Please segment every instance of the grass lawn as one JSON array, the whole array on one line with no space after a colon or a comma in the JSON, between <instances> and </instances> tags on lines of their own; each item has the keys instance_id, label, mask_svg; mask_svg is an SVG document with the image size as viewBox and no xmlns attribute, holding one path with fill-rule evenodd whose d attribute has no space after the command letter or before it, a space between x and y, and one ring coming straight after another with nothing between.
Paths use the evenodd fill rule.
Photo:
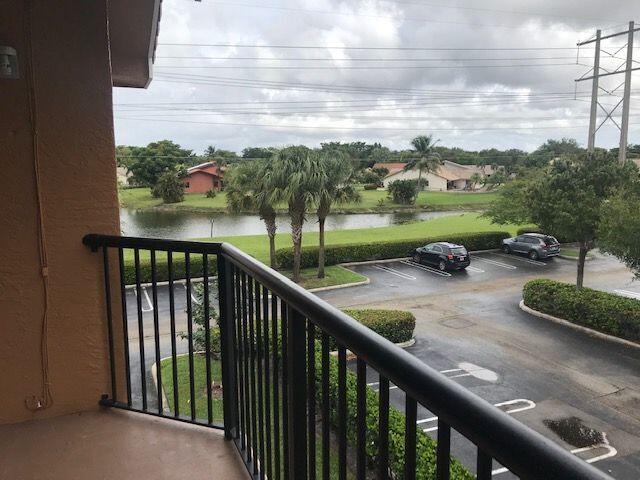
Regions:
<instances>
[{"instance_id":1,"label":"grass lawn","mask_svg":"<svg viewBox=\"0 0 640 480\"><path fill-rule=\"evenodd\" d=\"M301 271L302 280L299 284L304 288L309 289L360 282L366 280L367 277L338 265L334 265L325 267L325 277L322 279L317 278L317 268L308 268ZM283 271L282 273L291 278L291 271Z\"/></svg>"},{"instance_id":2,"label":"grass lawn","mask_svg":"<svg viewBox=\"0 0 640 480\"><path fill-rule=\"evenodd\" d=\"M561 255L564 256L573 258L577 260L579 256L579 249L574 247L561 247ZM587 253L587 258L592 258L593 256L591 253Z\"/></svg>"},{"instance_id":3,"label":"grass lawn","mask_svg":"<svg viewBox=\"0 0 640 480\"><path fill-rule=\"evenodd\" d=\"M387 192L375 190L371 191L360 190L362 197L361 203L352 203L334 207L333 212L379 212L401 210L418 210L423 209L440 210L472 209L485 207L497 197L495 192L484 193L474 192L420 192L415 205L401 205L393 203L387 196ZM119 189L119 199L122 207L141 209L157 207L180 210L205 211L226 211L226 198L224 192L219 193L215 198L207 198L202 194L186 194L184 202L168 205L162 205L162 200L151 197L150 188ZM383 206L379 205L380 200L384 201ZM279 209L285 211L284 205Z\"/></svg>"},{"instance_id":4,"label":"grass lawn","mask_svg":"<svg viewBox=\"0 0 640 480\"><path fill-rule=\"evenodd\" d=\"M196 418L206 421L208 416L206 386L206 363L204 355L196 354L194 358L194 367ZM177 356L179 407L181 415L190 415L189 365L188 356ZM173 389L172 362L170 358L162 360L161 364L162 378L165 392L170 408L173 413ZM222 391L215 394L212 402L214 423L222 424L223 418ZM338 480L338 456L337 451L332 444L330 456L330 479ZM317 478L321 478L322 461L321 438L318 433L316 444L316 458ZM221 361L211 360L211 373L214 384L220 384L221 374ZM347 476L350 480L356 477L348 468ZM284 458L283 445L281 444L280 459ZM273 414L271 419L273 432ZM282 423L279 430L282 432ZM282 405L280 411L282 416Z\"/></svg>"}]
</instances>

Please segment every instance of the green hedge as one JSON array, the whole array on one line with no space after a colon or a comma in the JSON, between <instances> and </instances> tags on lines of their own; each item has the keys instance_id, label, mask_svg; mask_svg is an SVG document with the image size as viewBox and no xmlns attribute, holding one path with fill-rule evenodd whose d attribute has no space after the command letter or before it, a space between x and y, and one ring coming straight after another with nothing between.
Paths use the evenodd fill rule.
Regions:
<instances>
[{"instance_id":1,"label":"green hedge","mask_svg":"<svg viewBox=\"0 0 640 480\"><path fill-rule=\"evenodd\" d=\"M525 305L531 308L601 332L633 341L640 342L640 301L596 290L586 288L578 289L573 285L544 279L530 281L525 285L523 291L523 297Z\"/></svg>"},{"instance_id":2,"label":"green hedge","mask_svg":"<svg viewBox=\"0 0 640 480\"><path fill-rule=\"evenodd\" d=\"M402 479L404 475L405 443L405 416L394 407L390 405L388 430L389 442L389 462L390 478ZM366 456L369 469L375 467L378 454L379 432L379 394L366 386ZM435 478L436 462L436 442L418 427L416 437L416 478L422 479ZM357 376L347 369L346 382L347 414L346 418L347 440L354 448L357 442ZM329 374L330 422L333 428L338 428L338 359L330 356ZM451 480L471 480L476 478L458 460L451 458L450 464ZM318 402L322 402L322 369L316 368L316 398ZM321 350L317 343L315 355L316 366L322 364Z\"/></svg>"},{"instance_id":3,"label":"green hedge","mask_svg":"<svg viewBox=\"0 0 640 480\"><path fill-rule=\"evenodd\" d=\"M167 256L166 252L157 252L156 257L156 280L159 282L168 280L168 271ZM173 273L173 280L186 278L185 265L185 255L182 253L174 252L172 257ZM151 270L151 263L149 254L146 252L141 252L140 261L140 283L148 283L152 281ZM124 275L126 284L130 285L135 283L135 265L132 251L130 256L125 256L124 263ZM190 272L192 278L202 277L203 272L203 266L202 255L196 254L190 254ZM208 255L209 276L214 276L217 272L217 264L215 255Z\"/></svg>"},{"instance_id":4,"label":"green hedge","mask_svg":"<svg viewBox=\"0 0 640 480\"><path fill-rule=\"evenodd\" d=\"M326 265L332 265L347 262L352 262L406 257L416 248L433 242L446 241L462 244L470 251L500 248L502 240L511 236L508 232L500 231L483 232L425 237L421 239L402 240L372 243L349 244L329 245L325 247ZM318 265L318 246L302 247L301 268L311 268ZM276 255L277 261L281 268L291 268L293 264L293 248L278 249Z\"/></svg>"},{"instance_id":5,"label":"green hedge","mask_svg":"<svg viewBox=\"0 0 640 480\"><path fill-rule=\"evenodd\" d=\"M372 309L345 309L344 312L349 315L362 324L394 343L406 342L412 339L416 321L414 316L410 311L396 310Z\"/></svg>"}]
</instances>

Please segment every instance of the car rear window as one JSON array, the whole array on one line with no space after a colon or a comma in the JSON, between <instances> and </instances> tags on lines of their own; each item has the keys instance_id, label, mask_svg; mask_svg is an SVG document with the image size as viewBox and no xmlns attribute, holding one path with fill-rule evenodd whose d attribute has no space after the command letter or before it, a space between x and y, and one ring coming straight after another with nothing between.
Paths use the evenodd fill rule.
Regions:
<instances>
[{"instance_id":1,"label":"car rear window","mask_svg":"<svg viewBox=\"0 0 640 480\"><path fill-rule=\"evenodd\" d=\"M456 254L460 255L463 254L467 254L467 251L465 247L454 247L450 249L450 250L452 254Z\"/></svg>"},{"instance_id":2,"label":"car rear window","mask_svg":"<svg viewBox=\"0 0 640 480\"><path fill-rule=\"evenodd\" d=\"M556 244L559 243L557 239L556 238L551 236L548 236L544 238L544 241L546 245Z\"/></svg>"}]
</instances>

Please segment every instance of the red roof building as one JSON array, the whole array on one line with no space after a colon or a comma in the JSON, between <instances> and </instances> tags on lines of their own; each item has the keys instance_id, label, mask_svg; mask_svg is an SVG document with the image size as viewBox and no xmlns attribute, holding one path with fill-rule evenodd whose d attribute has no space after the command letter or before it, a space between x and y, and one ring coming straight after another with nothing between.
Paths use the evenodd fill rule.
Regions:
<instances>
[{"instance_id":1,"label":"red roof building","mask_svg":"<svg viewBox=\"0 0 640 480\"><path fill-rule=\"evenodd\" d=\"M192 167L187 170L187 174L184 180L186 193L205 193L211 189L218 191L222 190L223 186L224 169L218 166L216 162L208 162Z\"/></svg>"}]
</instances>

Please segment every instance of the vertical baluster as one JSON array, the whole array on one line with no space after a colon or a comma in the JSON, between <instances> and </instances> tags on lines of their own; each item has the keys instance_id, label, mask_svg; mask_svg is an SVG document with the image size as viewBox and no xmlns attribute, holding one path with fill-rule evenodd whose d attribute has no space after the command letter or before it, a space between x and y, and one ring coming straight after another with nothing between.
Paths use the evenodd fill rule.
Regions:
<instances>
[{"instance_id":1,"label":"vertical baluster","mask_svg":"<svg viewBox=\"0 0 640 480\"><path fill-rule=\"evenodd\" d=\"M142 398L142 410L147 411L146 373L145 351L144 340L144 331L142 305L142 294L140 280L140 266L139 249L135 248L134 251L135 277L136 285L136 298L137 304L138 326L139 345L140 365L140 374Z\"/></svg>"},{"instance_id":2,"label":"vertical baluster","mask_svg":"<svg viewBox=\"0 0 640 480\"><path fill-rule=\"evenodd\" d=\"M347 470L346 466L347 460L347 434L346 430L347 405L346 382L346 348L340 344L338 347L338 430L339 480L346 480L346 476Z\"/></svg>"},{"instance_id":3,"label":"vertical baluster","mask_svg":"<svg viewBox=\"0 0 640 480\"><path fill-rule=\"evenodd\" d=\"M152 293L154 333L155 361L157 383L156 387L157 391L157 402L158 414L163 415L162 386L162 372L161 365L159 325L158 303L157 280L156 251L152 249L150 253L151 259Z\"/></svg>"},{"instance_id":4,"label":"vertical baluster","mask_svg":"<svg viewBox=\"0 0 640 480\"><path fill-rule=\"evenodd\" d=\"M259 473L261 479L265 479L264 424L264 407L263 384L263 363L264 357L262 331L262 315L261 308L262 304L261 299L261 286L256 280L255 285L255 305L257 354L256 356L258 407L258 433L259 455L260 464Z\"/></svg>"},{"instance_id":5,"label":"vertical baluster","mask_svg":"<svg viewBox=\"0 0 640 480\"><path fill-rule=\"evenodd\" d=\"M273 480L272 463L271 432L272 431L271 416L271 391L270 368L270 349L269 326L269 302L268 297L269 293L266 287L263 287L262 296L263 308L263 332L264 350L263 359L265 372L264 379L265 418L266 448L266 477Z\"/></svg>"},{"instance_id":6,"label":"vertical baluster","mask_svg":"<svg viewBox=\"0 0 640 480\"><path fill-rule=\"evenodd\" d=\"M279 353L281 350L281 345L278 326L278 299L272 292L272 317L271 334L273 351L272 351L273 379L273 406L274 442L274 461L275 479L280 480L281 474L280 454L281 450L280 435L280 407L279 384Z\"/></svg>"},{"instance_id":7,"label":"vertical baluster","mask_svg":"<svg viewBox=\"0 0 640 480\"><path fill-rule=\"evenodd\" d=\"M308 421L308 476L309 480L316 480L316 417L316 383L315 379L316 375L315 362L315 327L313 323L309 321L307 330L307 352L308 358L307 362L308 366L307 373L307 391L308 395L307 406L308 411L307 415Z\"/></svg>"},{"instance_id":8,"label":"vertical baluster","mask_svg":"<svg viewBox=\"0 0 640 480\"><path fill-rule=\"evenodd\" d=\"M281 313L282 345L281 349L282 363L282 421L283 453L283 474L284 480L289 479L289 440L288 417L288 366L288 340L287 335L288 329L287 327L288 323L287 306L285 302L281 300Z\"/></svg>"},{"instance_id":9,"label":"vertical baluster","mask_svg":"<svg viewBox=\"0 0 640 480\"><path fill-rule=\"evenodd\" d=\"M111 288L109 262L108 250L107 246L103 246L103 268L105 288L105 295L107 319L108 341L109 355L110 371L112 394L112 399L115 403L117 400L117 389L115 360L114 347L113 324L111 298Z\"/></svg>"},{"instance_id":10,"label":"vertical baluster","mask_svg":"<svg viewBox=\"0 0 640 480\"><path fill-rule=\"evenodd\" d=\"M408 395L406 395L405 402L405 453L404 480L416 480L416 433L417 411L417 402Z\"/></svg>"},{"instance_id":11,"label":"vertical baluster","mask_svg":"<svg viewBox=\"0 0 640 480\"><path fill-rule=\"evenodd\" d=\"M451 429L449 425L442 420L438 420L437 447L437 465L436 480L449 480L450 476L450 443Z\"/></svg>"},{"instance_id":12,"label":"vertical baluster","mask_svg":"<svg viewBox=\"0 0 640 480\"><path fill-rule=\"evenodd\" d=\"M210 305L208 261L208 257L206 253L202 256L203 266L203 292L204 296L203 301L204 324L205 332L205 357L206 379L207 407L207 419L210 426L213 422L212 388L211 367L211 343L210 320Z\"/></svg>"},{"instance_id":13,"label":"vertical baluster","mask_svg":"<svg viewBox=\"0 0 640 480\"><path fill-rule=\"evenodd\" d=\"M244 373L244 360L245 344L243 334L243 302L244 298L241 286L241 280L243 273L239 273L235 279L236 303L236 307L238 350L238 381L240 402L239 406L240 416L240 442L242 451L246 448L246 428L245 409L246 401L244 383L245 376Z\"/></svg>"},{"instance_id":14,"label":"vertical baluster","mask_svg":"<svg viewBox=\"0 0 640 480\"><path fill-rule=\"evenodd\" d=\"M174 277L172 252L168 250L167 255L168 281L169 297L170 330L171 334L172 377L173 379L173 393L174 417L178 418L180 414L179 403L179 393L176 338L177 336L176 330L174 284Z\"/></svg>"},{"instance_id":15,"label":"vertical baluster","mask_svg":"<svg viewBox=\"0 0 640 480\"><path fill-rule=\"evenodd\" d=\"M358 480L365 480L366 470L366 362L358 357L357 364L357 440L356 444L357 458L357 476Z\"/></svg>"},{"instance_id":16,"label":"vertical baluster","mask_svg":"<svg viewBox=\"0 0 640 480\"><path fill-rule=\"evenodd\" d=\"M190 264L190 252L185 252L185 266L186 288L187 316L188 346L189 377L190 397L190 406L191 420L195 422L196 416L195 391L194 376L194 355L193 332L192 303L191 267Z\"/></svg>"},{"instance_id":17,"label":"vertical baluster","mask_svg":"<svg viewBox=\"0 0 640 480\"><path fill-rule=\"evenodd\" d=\"M306 341L306 318L291 307L287 308L287 328L288 332L287 355L286 367L288 382L288 394L286 398L288 421L288 465L289 477L293 480L308 478L307 463L307 426L304 420L307 414Z\"/></svg>"},{"instance_id":18,"label":"vertical baluster","mask_svg":"<svg viewBox=\"0 0 640 480\"><path fill-rule=\"evenodd\" d=\"M477 454L477 480L491 480L492 476L492 457L484 452L478 447Z\"/></svg>"},{"instance_id":19,"label":"vertical baluster","mask_svg":"<svg viewBox=\"0 0 640 480\"><path fill-rule=\"evenodd\" d=\"M389 439L388 435L389 427L389 380L381 375L379 376L379 423L378 427L379 433L378 446L379 444L378 459L378 480L388 480L389 476L388 472L389 458Z\"/></svg>"},{"instance_id":20,"label":"vertical baluster","mask_svg":"<svg viewBox=\"0 0 640 480\"><path fill-rule=\"evenodd\" d=\"M330 362L329 358L330 348L330 342L328 333L322 332L322 352L321 356L322 380L322 402L321 406L322 414L322 476L323 480L329 480L330 476L330 393L329 374Z\"/></svg>"},{"instance_id":21,"label":"vertical baluster","mask_svg":"<svg viewBox=\"0 0 640 480\"><path fill-rule=\"evenodd\" d=\"M126 287L123 248L118 248L119 267L120 279L120 290L122 307L123 333L124 362L125 366L125 377L127 392L127 404L130 408L132 404L131 387L131 373L130 368L129 345L128 320L128 316L126 298Z\"/></svg>"},{"instance_id":22,"label":"vertical baluster","mask_svg":"<svg viewBox=\"0 0 640 480\"><path fill-rule=\"evenodd\" d=\"M252 445L251 415L250 408L251 397L250 394L249 367L250 346L248 340L248 329L247 306L248 301L247 292L247 276L245 272L242 272L242 325L243 347L244 386L245 402L245 425L247 458L249 462L253 458Z\"/></svg>"},{"instance_id":23,"label":"vertical baluster","mask_svg":"<svg viewBox=\"0 0 640 480\"><path fill-rule=\"evenodd\" d=\"M230 439L238 438L239 434L238 413L239 400L238 396L237 357L236 328L236 310L234 290L234 280L235 274L233 265L224 258L220 253L217 258L219 307L220 315L220 338L223 396L223 413L225 432L225 438ZM208 281L205 271L205 280Z\"/></svg>"},{"instance_id":24,"label":"vertical baluster","mask_svg":"<svg viewBox=\"0 0 640 480\"><path fill-rule=\"evenodd\" d=\"M249 338L250 360L250 381L251 403L251 419L253 455L253 473L258 474L258 429L256 383L256 352L255 337L254 318L255 314L254 309L254 293L253 278L249 275L247 288L248 294L248 304L249 312L248 316L249 324Z\"/></svg>"}]
</instances>

